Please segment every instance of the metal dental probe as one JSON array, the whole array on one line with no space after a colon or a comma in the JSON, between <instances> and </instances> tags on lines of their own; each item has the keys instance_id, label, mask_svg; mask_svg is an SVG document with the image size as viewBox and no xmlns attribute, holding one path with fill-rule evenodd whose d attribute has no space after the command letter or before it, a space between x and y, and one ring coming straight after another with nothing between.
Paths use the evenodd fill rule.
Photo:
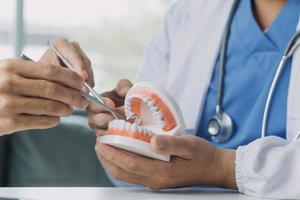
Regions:
<instances>
[{"instance_id":1,"label":"metal dental probe","mask_svg":"<svg viewBox=\"0 0 300 200\"><path fill-rule=\"evenodd\" d=\"M103 97L96 92L89 84L85 82L85 86L89 89L92 94L106 110L110 112L116 119L120 119L115 111L110 108L103 99ZM48 41L47 43L48 45L56 54L62 61L64 65L70 69L74 68L73 67L65 57L59 53L57 49Z\"/></svg>"}]
</instances>

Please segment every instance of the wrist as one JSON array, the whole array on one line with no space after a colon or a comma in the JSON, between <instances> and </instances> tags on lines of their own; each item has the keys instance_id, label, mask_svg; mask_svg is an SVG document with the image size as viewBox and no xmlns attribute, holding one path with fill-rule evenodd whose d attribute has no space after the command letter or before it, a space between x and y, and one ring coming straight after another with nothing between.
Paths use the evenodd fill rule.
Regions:
<instances>
[{"instance_id":1,"label":"wrist","mask_svg":"<svg viewBox=\"0 0 300 200\"><path fill-rule=\"evenodd\" d=\"M223 188L234 189L238 188L237 187L235 179L235 150L220 149L216 149L216 165L215 163L216 168L217 169L215 169L218 175L217 178L217 183L216 185Z\"/></svg>"}]
</instances>

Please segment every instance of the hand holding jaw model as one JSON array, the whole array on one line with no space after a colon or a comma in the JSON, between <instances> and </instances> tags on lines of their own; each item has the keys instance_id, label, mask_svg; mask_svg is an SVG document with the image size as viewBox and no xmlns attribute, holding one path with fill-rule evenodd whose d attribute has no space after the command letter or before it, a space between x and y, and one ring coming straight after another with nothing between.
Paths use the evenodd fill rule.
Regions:
<instances>
[{"instance_id":1,"label":"hand holding jaw model","mask_svg":"<svg viewBox=\"0 0 300 200\"><path fill-rule=\"evenodd\" d=\"M175 101L168 93L152 83L148 82L138 82L128 92L125 98L125 105L124 103L126 117L127 121L119 119L115 119L109 123L107 134L100 138L100 142L107 144L152 158L167 161L169 161L170 156L160 155L152 151L150 145L151 138L156 135L178 135L184 132L185 128L183 119L180 110Z\"/></svg>"}]
</instances>

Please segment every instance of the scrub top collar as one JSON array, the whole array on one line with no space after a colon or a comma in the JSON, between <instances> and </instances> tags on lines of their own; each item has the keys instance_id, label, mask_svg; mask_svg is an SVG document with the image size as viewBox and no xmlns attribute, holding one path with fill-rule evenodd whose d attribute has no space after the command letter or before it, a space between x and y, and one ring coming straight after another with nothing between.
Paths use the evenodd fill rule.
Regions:
<instances>
[{"instance_id":1,"label":"scrub top collar","mask_svg":"<svg viewBox=\"0 0 300 200\"><path fill-rule=\"evenodd\" d=\"M283 52L290 38L295 31L294 27L286 28L285 23L292 23L297 24L299 19L300 5L300 0L291 0L287 1L277 17L270 26L265 32L260 28L253 14L252 4L252 0L242 0L239 5L242 12L237 12L235 15L236 20L233 21L233 23L237 23L238 31L239 36L246 47L251 53L257 53L260 51L270 51ZM291 32L290 28L293 28ZM281 39L284 38L284 40Z\"/></svg>"},{"instance_id":2,"label":"scrub top collar","mask_svg":"<svg viewBox=\"0 0 300 200\"><path fill-rule=\"evenodd\" d=\"M285 50L287 44L288 44L289 40L295 32L296 31L295 27L291 26L286 26L286 23L297 24L298 24L299 19L300 7L300 1L298 0L288 0L285 5L282 9L280 13L268 29L266 33L267 36L273 43L277 48L279 50L282 52ZM286 37L281 37L284 36Z\"/></svg>"}]
</instances>

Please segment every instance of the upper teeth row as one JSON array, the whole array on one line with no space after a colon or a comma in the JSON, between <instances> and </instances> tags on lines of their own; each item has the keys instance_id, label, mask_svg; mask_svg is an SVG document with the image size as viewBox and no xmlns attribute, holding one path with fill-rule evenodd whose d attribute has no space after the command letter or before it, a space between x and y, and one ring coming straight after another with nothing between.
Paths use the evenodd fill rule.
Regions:
<instances>
[{"instance_id":1,"label":"upper teeth row","mask_svg":"<svg viewBox=\"0 0 300 200\"><path fill-rule=\"evenodd\" d=\"M118 119L111 121L109 124L108 129L112 129L127 130L129 131L142 133L146 134L150 136L154 136L155 135L152 131L141 126L138 126L134 123L132 124L123 120L116 120Z\"/></svg>"},{"instance_id":2,"label":"upper teeth row","mask_svg":"<svg viewBox=\"0 0 300 200\"><path fill-rule=\"evenodd\" d=\"M159 111L159 109L156 105L154 101L148 96L142 96L141 98L149 107L156 121L162 129L165 128L165 124L163 115L161 111ZM128 119L133 118L135 118L134 113L132 111L132 103L131 105L132 98L128 98L130 99L126 99L125 106L125 112Z\"/></svg>"},{"instance_id":3,"label":"upper teeth row","mask_svg":"<svg viewBox=\"0 0 300 200\"><path fill-rule=\"evenodd\" d=\"M132 113L132 109L131 100L133 99L129 99L127 100L126 98L125 104L124 108L125 106L125 113L127 117L127 119L129 119L133 117L134 115L133 111Z\"/></svg>"}]
</instances>

